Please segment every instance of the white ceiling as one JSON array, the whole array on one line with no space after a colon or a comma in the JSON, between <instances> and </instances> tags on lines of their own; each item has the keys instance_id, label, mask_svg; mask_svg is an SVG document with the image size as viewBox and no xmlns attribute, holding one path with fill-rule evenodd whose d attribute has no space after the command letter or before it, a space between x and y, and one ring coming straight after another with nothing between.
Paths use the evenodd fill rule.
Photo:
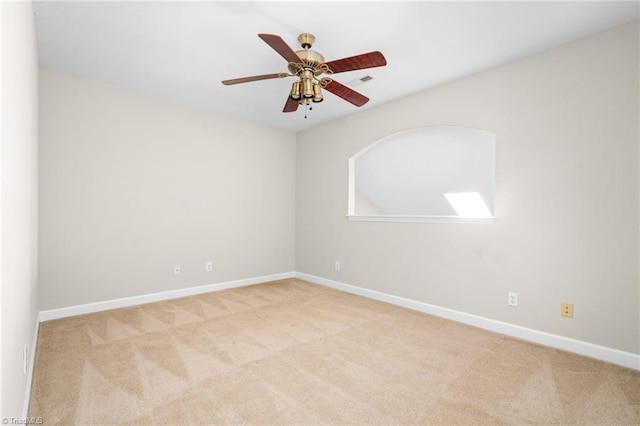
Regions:
<instances>
[{"instance_id":1,"label":"white ceiling","mask_svg":"<svg viewBox=\"0 0 640 426\"><path fill-rule=\"evenodd\" d=\"M572 40L639 19L639 2L405 2L160 2L79 2L35 1L39 61L42 68L60 71L211 111L236 116L293 131L297 131L368 108L541 51ZM286 72L286 61L258 37L258 33L279 34L294 50L298 50L297 35L303 32L311 32L317 37L313 49L323 54L327 61L376 50L384 54L388 63L386 67L336 74L335 79L344 84L369 72L376 78L354 89L372 100L359 109L327 92L324 101L316 106L305 120L303 108L294 113L281 113L293 79L265 80L233 86L222 86L221 80L260 74Z\"/></svg>"}]
</instances>

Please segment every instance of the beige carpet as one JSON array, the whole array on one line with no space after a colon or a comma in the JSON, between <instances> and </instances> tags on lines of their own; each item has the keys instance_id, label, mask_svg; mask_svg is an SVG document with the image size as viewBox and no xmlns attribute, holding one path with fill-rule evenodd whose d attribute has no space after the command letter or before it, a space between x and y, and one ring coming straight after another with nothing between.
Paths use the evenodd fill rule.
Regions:
<instances>
[{"instance_id":1,"label":"beige carpet","mask_svg":"<svg viewBox=\"0 0 640 426\"><path fill-rule=\"evenodd\" d=\"M442 319L300 281L292 279L41 323L29 416L42 416L45 424L196 424L343 425L404 424L640 424L640 372L520 341Z\"/></svg>"}]
</instances>

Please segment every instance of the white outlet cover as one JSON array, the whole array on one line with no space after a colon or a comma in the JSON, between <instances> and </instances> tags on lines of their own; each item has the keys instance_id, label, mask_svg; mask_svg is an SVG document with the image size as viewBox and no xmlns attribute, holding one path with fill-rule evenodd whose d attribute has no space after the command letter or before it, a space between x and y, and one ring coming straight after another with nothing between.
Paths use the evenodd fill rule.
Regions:
<instances>
[{"instance_id":1,"label":"white outlet cover","mask_svg":"<svg viewBox=\"0 0 640 426\"><path fill-rule=\"evenodd\" d=\"M508 304L511 306L518 306L518 294L514 292L509 292L508 295Z\"/></svg>"}]
</instances>

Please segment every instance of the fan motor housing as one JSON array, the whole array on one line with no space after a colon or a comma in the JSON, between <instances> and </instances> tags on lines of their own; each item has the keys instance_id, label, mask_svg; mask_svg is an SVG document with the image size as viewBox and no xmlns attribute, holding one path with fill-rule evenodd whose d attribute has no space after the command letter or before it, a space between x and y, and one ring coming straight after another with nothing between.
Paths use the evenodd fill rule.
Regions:
<instances>
[{"instance_id":1,"label":"fan motor housing","mask_svg":"<svg viewBox=\"0 0 640 426\"><path fill-rule=\"evenodd\" d=\"M303 49L295 52L300 59L300 63L304 66L302 68L289 64L288 68L291 74L297 75L303 69L313 72L314 75L318 75L322 73L320 67L325 61L324 56L315 51L310 49L315 41L315 35L308 33L303 33L298 36L298 41Z\"/></svg>"},{"instance_id":2,"label":"fan motor housing","mask_svg":"<svg viewBox=\"0 0 640 426\"><path fill-rule=\"evenodd\" d=\"M316 74L320 65L324 63L324 57L319 53L315 51L307 49L299 50L295 52L300 59L300 63L301 63L307 68L311 68L315 74ZM289 71L293 74L298 74L298 68L290 64L288 67Z\"/></svg>"}]
</instances>

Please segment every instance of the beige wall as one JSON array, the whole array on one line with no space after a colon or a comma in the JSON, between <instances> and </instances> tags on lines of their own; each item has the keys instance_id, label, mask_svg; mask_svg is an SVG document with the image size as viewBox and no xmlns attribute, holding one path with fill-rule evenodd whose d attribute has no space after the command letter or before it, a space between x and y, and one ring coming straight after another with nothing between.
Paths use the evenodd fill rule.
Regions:
<instances>
[{"instance_id":1,"label":"beige wall","mask_svg":"<svg viewBox=\"0 0 640 426\"><path fill-rule=\"evenodd\" d=\"M297 147L296 232L296 270L317 276L639 354L639 304L638 245L639 217L638 26L636 22L428 91L299 133ZM372 142L396 131L427 125L461 125L496 132L496 224L481 225L350 222L346 219L347 208L348 158ZM575 303L574 319L560 318L560 303L565 301ZM518 292L520 307L507 306L507 291ZM332 270L336 258L342 262L341 272Z\"/></svg>"},{"instance_id":2,"label":"beige wall","mask_svg":"<svg viewBox=\"0 0 640 426\"><path fill-rule=\"evenodd\" d=\"M40 309L48 309L291 271L294 267L295 134L262 125L194 110L50 71L40 71L40 124ZM182 266L181 276L173 276L171 268L175 263ZM207 260L214 261L214 272L204 272Z\"/></svg>"},{"instance_id":3,"label":"beige wall","mask_svg":"<svg viewBox=\"0 0 640 426\"><path fill-rule=\"evenodd\" d=\"M49 71L41 71L40 266L40 310L290 271L297 271L640 354L638 248L639 222L638 23L634 23L489 71L299 133L295 135L264 126L194 110ZM480 128L497 133L496 224L488 225L371 223L347 221L347 159L373 141L408 128L445 124ZM575 303L575 319L560 318L559 305L564 301ZM520 307L507 307L507 291L519 292ZM203 272L207 259L215 261L214 273ZM183 273L175 278L170 269L177 262ZM341 260L342 271L333 271L334 260Z\"/></svg>"},{"instance_id":4,"label":"beige wall","mask_svg":"<svg viewBox=\"0 0 640 426\"><path fill-rule=\"evenodd\" d=\"M0 165L0 209L1 323L1 400L0 417L5 418L12 417L19 418L22 414L27 378L23 373L23 347L28 344L30 352L36 323L37 279L37 262L38 130L38 67L32 2L6 2L0 2L2 51L0 68L2 101L0 119L1 126Z\"/></svg>"}]
</instances>

